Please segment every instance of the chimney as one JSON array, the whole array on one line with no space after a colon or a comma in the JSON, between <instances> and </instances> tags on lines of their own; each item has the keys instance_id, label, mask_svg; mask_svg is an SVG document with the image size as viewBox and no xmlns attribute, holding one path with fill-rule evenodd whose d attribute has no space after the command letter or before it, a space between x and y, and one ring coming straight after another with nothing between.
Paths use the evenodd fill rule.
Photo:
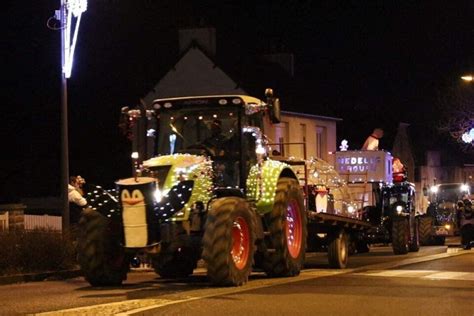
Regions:
<instances>
[{"instance_id":1,"label":"chimney","mask_svg":"<svg viewBox=\"0 0 474 316\"><path fill-rule=\"evenodd\" d=\"M197 43L206 53L212 55L210 56L215 56L216 52L216 32L215 28L211 27L203 27L201 28L197 28L183 29L179 30L179 53L182 54L191 46L193 42Z\"/></svg>"}]
</instances>

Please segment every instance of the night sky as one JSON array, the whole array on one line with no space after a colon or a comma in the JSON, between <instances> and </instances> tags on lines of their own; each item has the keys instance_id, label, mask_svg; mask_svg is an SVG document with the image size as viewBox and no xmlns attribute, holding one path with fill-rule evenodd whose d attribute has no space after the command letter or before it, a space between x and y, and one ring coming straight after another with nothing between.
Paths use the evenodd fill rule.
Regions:
<instances>
[{"instance_id":1,"label":"night sky","mask_svg":"<svg viewBox=\"0 0 474 316\"><path fill-rule=\"evenodd\" d=\"M282 109L343 118L338 127L338 139L346 138L357 148L374 127L383 127L389 135L380 143L387 148L399 122L409 122L414 144L418 149L438 145L431 130L438 118L437 101L441 95L460 83L459 76L469 72L474 73L474 1L258 1L242 4L238 1L142 0L91 0L82 20L72 77L68 82L70 173L83 175L87 181L110 187L116 179L130 174L130 143L122 136L118 126L121 106L134 106L178 60L178 29L191 27L214 26L217 33L217 60L225 72L227 65L248 65L260 55L271 52L287 52L295 55L295 76L291 80L291 90L280 93L292 101L282 98ZM2 14L3 31L2 42L2 140L2 165L0 169L0 201L15 201L22 197L59 195L60 168L60 33L46 28L46 22L59 6L59 0L7 1Z\"/></svg>"}]
</instances>

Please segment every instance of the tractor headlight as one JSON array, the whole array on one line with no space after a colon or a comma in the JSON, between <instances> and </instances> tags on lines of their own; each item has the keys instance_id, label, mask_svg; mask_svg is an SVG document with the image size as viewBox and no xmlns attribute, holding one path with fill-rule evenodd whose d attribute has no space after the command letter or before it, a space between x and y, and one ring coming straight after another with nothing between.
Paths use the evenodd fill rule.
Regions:
<instances>
[{"instance_id":1,"label":"tractor headlight","mask_svg":"<svg viewBox=\"0 0 474 316\"><path fill-rule=\"evenodd\" d=\"M154 193L154 198L157 203L161 202L164 196L168 194L169 190L161 190L158 188L157 188Z\"/></svg>"},{"instance_id":2,"label":"tractor headlight","mask_svg":"<svg viewBox=\"0 0 474 316\"><path fill-rule=\"evenodd\" d=\"M404 207L400 205L398 205L397 204L396 209L397 214L401 214L404 209Z\"/></svg>"},{"instance_id":3,"label":"tractor headlight","mask_svg":"<svg viewBox=\"0 0 474 316\"><path fill-rule=\"evenodd\" d=\"M431 186L430 189L431 193L437 193L438 191L438 186Z\"/></svg>"}]
</instances>

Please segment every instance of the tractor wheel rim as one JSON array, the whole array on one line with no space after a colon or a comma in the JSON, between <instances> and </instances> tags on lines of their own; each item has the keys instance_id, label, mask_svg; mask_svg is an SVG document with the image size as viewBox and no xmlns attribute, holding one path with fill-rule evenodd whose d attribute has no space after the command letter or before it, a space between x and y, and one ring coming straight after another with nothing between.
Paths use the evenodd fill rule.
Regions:
<instances>
[{"instance_id":1,"label":"tractor wheel rim","mask_svg":"<svg viewBox=\"0 0 474 316\"><path fill-rule=\"evenodd\" d=\"M302 239L302 222L298 203L294 200L291 200L288 205L286 215L286 231L287 245L289 253L292 258L296 258L300 255Z\"/></svg>"},{"instance_id":2,"label":"tractor wheel rim","mask_svg":"<svg viewBox=\"0 0 474 316\"><path fill-rule=\"evenodd\" d=\"M232 246L231 255L234 263L237 269L241 270L246 267L248 261L249 255L249 241L250 243L249 227L247 221L242 217L238 217L233 221L232 232Z\"/></svg>"}]
</instances>

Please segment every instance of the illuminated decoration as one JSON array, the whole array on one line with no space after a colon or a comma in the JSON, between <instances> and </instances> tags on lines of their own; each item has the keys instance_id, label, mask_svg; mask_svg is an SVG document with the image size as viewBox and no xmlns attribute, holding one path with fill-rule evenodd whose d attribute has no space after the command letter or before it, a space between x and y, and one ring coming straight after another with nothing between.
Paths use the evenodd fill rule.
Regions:
<instances>
[{"instance_id":1,"label":"illuminated decoration","mask_svg":"<svg viewBox=\"0 0 474 316\"><path fill-rule=\"evenodd\" d=\"M177 134L172 134L169 136L170 148L170 154L173 154L175 149L176 135Z\"/></svg>"},{"instance_id":2,"label":"illuminated decoration","mask_svg":"<svg viewBox=\"0 0 474 316\"><path fill-rule=\"evenodd\" d=\"M340 144L339 149L342 151L347 151L349 146L348 145L348 141L345 139L344 138L341 142L341 146Z\"/></svg>"},{"instance_id":3,"label":"illuminated decoration","mask_svg":"<svg viewBox=\"0 0 474 316\"><path fill-rule=\"evenodd\" d=\"M317 192L315 199L316 211L319 212L327 212L328 206L328 191L326 187L324 186L317 186L316 192Z\"/></svg>"},{"instance_id":4,"label":"illuminated decoration","mask_svg":"<svg viewBox=\"0 0 474 316\"><path fill-rule=\"evenodd\" d=\"M155 137L156 133L156 130L154 129L148 129L147 132L147 137Z\"/></svg>"},{"instance_id":5,"label":"illuminated decoration","mask_svg":"<svg viewBox=\"0 0 474 316\"><path fill-rule=\"evenodd\" d=\"M326 190L330 191L331 195L327 194L327 203L333 203L333 214L356 218L357 216L356 210L362 208L362 206L358 206L353 195L349 189L347 183L339 174L332 165L319 158L311 157L306 163L308 171L308 185L314 190L315 202L319 191ZM315 203L315 211L320 211L324 208L326 212L328 208L319 206ZM322 198L322 195L318 200Z\"/></svg>"},{"instance_id":6,"label":"illuminated decoration","mask_svg":"<svg viewBox=\"0 0 474 316\"><path fill-rule=\"evenodd\" d=\"M406 180L407 180L407 176L405 166L401 163L400 159L395 157L394 159L393 157L393 162L392 166L393 170L393 181L396 182L402 182Z\"/></svg>"},{"instance_id":7,"label":"illuminated decoration","mask_svg":"<svg viewBox=\"0 0 474 316\"><path fill-rule=\"evenodd\" d=\"M378 182L391 184L393 180L392 157L389 152L381 151L371 150L369 151L340 151L336 152L336 169L339 174L347 176L347 181L353 183L374 182Z\"/></svg>"},{"instance_id":8,"label":"illuminated decoration","mask_svg":"<svg viewBox=\"0 0 474 316\"><path fill-rule=\"evenodd\" d=\"M460 187L460 191L463 192L469 192L470 190L470 188L468 184L462 184Z\"/></svg>"},{"instance_id":9,"label":"illuminated decoration","mask_svg":"<svg viewBox=\"0 0 474 316\"><path fill-rule=\"evenodd\" d=\"M282 162L266 159L261 165L257 164L250 169L249 176L247 180L247 198L257 200L256 207L257 205L257 211L261 213L265 213L272 210L275 196L277 183L281 173L285 169L291 170L290 166Z\"/></svg>"},{"instance_id":10,"label":"illuminated decoration","mask_svg":"<svg viewBox=\"0 0 474 316\"><path fill-rule=\"evenodd\" d=\"M262 112L266 110L267 106L264 102L260 102L262 103L246 103L245 106L245 114L248 115L252 115L257 113Z\"/></svg>"},{"instance_id":11,"label":"illuminated decoration","mask_svg":"<svg viewBox=\"0 0 474 316\"><path fill-rule=\"evenodd\" d=\"M433 193L437 193L439 191L439 187L437 186L434 186L430 187L430 192Z\"/></svg>"},{"instance_id":12,"label":"illuminated decoration","mask_svg":"<svg viewBox=\"0 0 474 316\"><path fill-rule=\"evenodd\" d=\"M259 155L260 160L264 156L262 155L266 155L266 150L264 146L266 146L266 142L264 139L263 133L261 132L260 128L252 126L246 126L244 127L243 128L243 133L251 133L254 138L255 136L256 154Z\"/></svg>"},{"instance_id":13,"label":"illuminated decoration","mask_svg":"<svg viewBox=\"0 0 474 316\"><path fill-rule=\"evenodd\" d=\"M462 141L468 144L474 142L474 128L472 128L467 132L463 133L461 137Z\"/></svg>"},{"instance_id":14,"label":"illuminated decoration","mask_svg":"<svg viewBox=\"0 0 474 316\"><path fill-rule=\"evenodd\" d=\"M173 188L183 181L193 181L192 193L188 200L179 208L175 214L170 220L188 220L193 204L197 202L201 202L205 204L210 200L213 188L212 178L213 174L212 167L212 161L205 157L201 156L186 154L175 154L156 157L150 159L143 162L143 167L146 169L162 166L171 166L164 182L160 183L163 200L166 193L171 196Z\"/></svg>"},{"instance_id":15,"label":"illuminated decoration","mask_svg":"<svg viewBox=\"0 0 474 316\"><path fill-rule=\"evenodd\" d=\"M73 64L74 54L82 15L87 9L87 0L64 0L64 3L61 9L64 13L66 20L62 26L64 30L64 43L62 48L64 56L64 63L62 66L62 70L65 78L70 78L72 70ZM74 29L73 28L73 17L75 18ZM72 40L71 35L73 31ZM61 18L57 19L61 21Z\"/></svg>"}]
</instances>

